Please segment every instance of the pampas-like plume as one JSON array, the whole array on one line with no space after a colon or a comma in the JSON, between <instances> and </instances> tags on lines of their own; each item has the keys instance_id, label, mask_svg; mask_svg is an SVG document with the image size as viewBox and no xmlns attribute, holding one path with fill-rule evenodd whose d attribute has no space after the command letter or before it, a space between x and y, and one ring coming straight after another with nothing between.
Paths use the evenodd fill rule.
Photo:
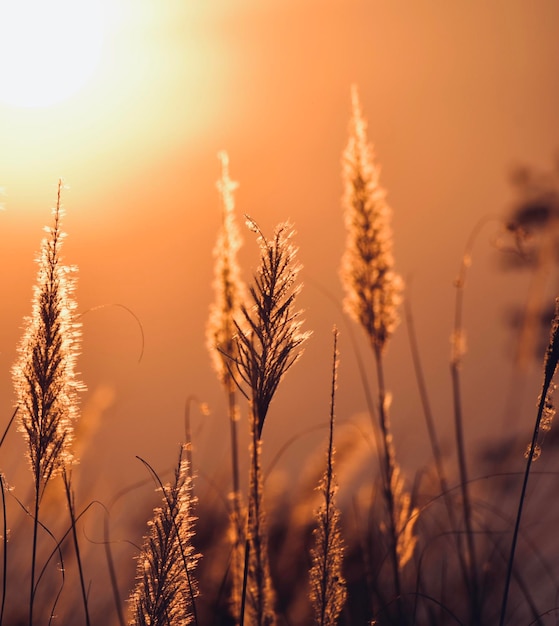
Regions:
<instances>
[{"instance_id":1,"label":"pampas-like plume","mask_svg":"<svg viewBox=\"0 0 559 626\"><path fill-rule=\"evenodd\" d=\"M274 597L267 556L265 518L262 506L262 480L260 460L262 430L269 406L281 380L287 371L301 355L301 346L310 334L301 331L300 311L294 310L295 301L301 288L296 282L300 266L295 262L296 249L290 242L294 232L288 223L278 225L271 240L267 240L253 220L247 217L248 227L257 233L260 247L260 264L249 289L253 304L252 308L241 307L244 319L242 325L236 322L237 357L232 359L237 383L250 402L251 460L249 482L249 494L248 517L240 624L244 624L247 593L249 598L248 611L251 625L268 626L276 622L273 610Z\"/></svg>"},{"instance_id":2,"label":"pampas-like plume","mask_svg":"<svg viewBox=\"0 0 559 626\"><path fill-rule=\"evenodd\" d=\"M64 235L60 230L62 181L58 182L57 205L53 210L54 226L46 229L47 237L43 239L39 256L37 260L39 267L32 303L32 315L25 320L25 330L18 348L18 358L12 369L19 420L19 428L27 440L27 453L30 463L34 481L33 535L29 607L29 625L33 624L34 599L36 591L35 576L40 504L47 484L51 478L72 462L71 444L73 437L74 422L78 414L78 393L84 388L74 371L79 350L80 328L75 318L76 303L73 297L75 282L72 275L75 268L62 265L60 251Z\"/></svg>"},{"instance_id":3,"label":"pampas-like plume","mask_svg":"<svg viewBox=\"0 0 559 626\"><path fill-rule=\"evenodd\" d=\"M319 486L325 500L317 512L318 524L313 533L315 543L311 551L312 566L310 572L310 596L314 614L315 623L320 626L334 626L343 607L346 597L346 587L342 572L342 565L344 548L340 530L340 512L336 505L335 498L338 487L334 471L334 460L335 450L333 445L335 392L337 383L337 374L339 359L337 348L338 331L334 328L334 352L332 378L330 413L330 428L326 470Z\"/></svg>"},{"instance_id":4,"label":"pampas-like plume","mask_svg":"<svg viewBox=\"0 0 559 626\"><path fill-rule=\"evenodd\" d=\"M73 425L78 413L78 394L84 387L77 377L75 370L80 340L80 326L75 319L76 303L73 297L75 285L74 273L76 268L62 265L60 253L64 236L60 229L62 181L59 181L56 207L53 211L55 226L45 229L48 236L43 240L38 260L39 269L33 297L32 315L25 320L25 331L18 348L18 358L12 370L21 430L25 436L28 446L28 456L39 496L41 496L49 479L72 461L71 445L73 437Z\"/></svg>"},{"instance_id":5,"label":"pampas-like plume","mask_svg":"<svg viewBox=\"0 0 559 626\"><path fill-rule=\"evenodd\" d=\"M402 566L409 558L407 549L403 548L400 530L402 512L396 498L402 498L403 494L398 465L396 461L389 420L390 397L385 388L383 357L387 342L396 328L398 321L397 307L400 301L403 284L399 275L395 272L392 251L393 236L390 225L391 211L385 199L385 192L379 185L379 170L373 162L373 150L367 141L365 120L362 115L356 87L352 87L352 113L349 141L343 156L344 202L347 242L342 264L341 276L346 293L345 307L350 316L362 326L369 340L376 362L378 390L378 408L382 450L379 448L379 459L388 519L388 526L395 595L397 600L400 622L404 619L401 593L400 572ZM411 547L411 538L407 537L406 544ZM412 528L408 523L406 529Z\"/></svg>"},{"instance_id":6,"label":"pampas-like plume","mask_svg":"<svg viewBox=\"0 0 559 626\"><path fill-rule=\"evenodd\" d=\"M243 507L240 486L237 424L239 420L239 409L237 401L236 386L230 371L230 359L235 359L237 355L235 336L235 322L241 316L241 305L245 296L245 287L241 279L236 256L242 242L237 226L234 213L235 207L233 193L238 184L229 178L229 161L227 153L223 151L218 155L221 162L222 174L217 186L222 199L222 224L214 250L215 264L214 268L215 274L214 282L215 300L210 309L210 315L206 331L207 346L219 379L226 393L230 426L232 477L232 492L230 496L230 530L229 535L232 547L231 566L230 570L232 583L231 602L234 618L239 618L242 588L242 547L244 543L243 516Z\"/></svg>"},{"instance_id":7,"label":"pampas-like plume","mask_svg":"<svg viewBox=\"0 0 559 626\"><path fill-rule=\"evenodd\" d=\"M239 318L240 306L244 300L245 288L241 278L236 256L242 242L237 226L234 212L235 206L233 194L238 184L229 178L229 159L227 153L223 151L218 154L221 163L222 173L217 185L222 201L222 224L214 250L215 263L214 268L214 284L215 300L210 309L210 315L206 330L206 342L216 372L221 383L226 387L230 382L229 359L235 355L236 348L234 339L235 331L234 320Z\"/></svg>"},{"instance_id":8,"label":"pampas-like plume","mask_svg":"<svg viewBox=\"0 0 559 626\"><path fill-rule=\"evenodd\" d=\"M254 277L254 283L249 289L253 304L252 309L242 304L243 324L236 323L238 357L234 360L241 389L244 383L250 391L244 394L251 402L259 440L271 401L283 376L302 354L301 346L311 334L307 332L301 332L301 311L294 311L295 301L301 289L301 285L295 283L301 267L295 260L297 250L291 243L294 231L289 223L279 224L271 241L266 239L255 222L247 216L247 226L258 235L261 256L260 265Z\"/></svg>"},{"instance_id":9,"label":"pampas-like plume","mask_svg":"<svg viewBox=\"0 0 559 626\"><path fill-rule=\"evenodd\" d=\"M386 193L379 183L380 169L375 165L373 147L367 142L366 123L362 114L356 87L352 88L352 115L349 140L343 156L344 195L343 200L347 233L347 242L342 264L341 275L346 294L344 305L351 317L363 326L370 340L376 348L382 349L396 328L398 321L397 307L400 302L403 284L401 278L395 271L392 251L391 210L385 199Z\"/></svg>"},{"instance_id":10,"label":"pampas-like plume","mask_svg":"<svg viewBox=\"0 0 559 626\"><path fill-rule=\"evenodd\" d=\"M132 610L131 626L180 626L197 622L195 606L197 587L193 573L199 557L195 552L191 542L194 532L192 510L193 502L192 487L188 464L185 453L185 446L181 446L178 465L175 470L173 482L163 485L157 474L146 462L142 461L151 472L163 495L161 507L154 509L154 518L148 523L149 531L137 560L137 583L130 599Z\"/></svg>"}]
</instances>

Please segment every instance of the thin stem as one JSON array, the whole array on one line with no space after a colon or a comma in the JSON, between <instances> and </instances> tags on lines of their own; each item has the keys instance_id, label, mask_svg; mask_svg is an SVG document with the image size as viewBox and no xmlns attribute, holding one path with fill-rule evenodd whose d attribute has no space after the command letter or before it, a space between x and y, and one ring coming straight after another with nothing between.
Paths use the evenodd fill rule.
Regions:
<instances>
[{"instance_id":1,"label":"thin stem","mask_svg":"<svg viewBox=\"0 0 559 626\"><path fill-rule=\"evenodd\" d=\"M234 513L240 516L240 508L238 498L240 495L240 480L239 463L238 440L238 409L235 390L236 386L230 374L227 372L227 386L228 408L230 424L231 450L232 474L232 485L234 497Z\"/></svg>"},{"instance_id":2,"label":"thin stem","mask_svg":"<svg viewBox=\"0 0 559 626\"><path fill-rule=\"evenodd\" d=\"M112 592L115 605L120 626L124 626L126 624L122 607L122 602L119 591L115 565L114 564L111 547L109 517L109 511L106 511L106 515L104 517L104 546Z\"/></svg>"},{"instance_id":3,"label":"thin stem","mask_svg":"<svg viewBox=\"0 0 559 626\"><path fill-rule=\"evenodd\" d=\"M422 366L409 296L405 301L404 306L410 347L414 369L432 452L441 492L444 499L451 528L456 531L458 527L444 466L436 429L431 408ZM464 558L461 533L455 531L454 536L456 541L457 553L465 585L469 587L469 582L466 563Z\"/></svg>"},{"instance_id":4,"label":"thin stem","mask_svg":"<svg viewBox=\"0 0 559 626\"><path fill-rule=\"evenodd\" d=\"M475 544L471 521L471 506L469 492L469 482L465 450L461 393L459 371L463 348L463 324L462 320L463 308L464 287L466 270L469 264L469 253L464 253L460 274L455 283L456 290L454 332L450 367L452 386L455 434L462 501L463 516L466 535L466 545L469 568L469 582L468 587L471 597L472 623L479 623L480 613L476 555Z\"/></svg>"},{"instance_id":5,"label":"thin stem","mask_svg":"<svg viewBox=\"0 0 559 626\"><path fill-rule=\"evenodd\" d=\"M479 595L477 576L477 564L474 537L471 520L471 506L468 483L468 475L465 451L463 428L463 422L458 363L452 362L451 367L455 429L462 501L468 559L470 571L470 589L472 596L472 622L478 625L480 616Z\"/></svg>"},{"instance_id":6,"label":"thin stem","mask_svg":"<svg viewBox=\"0 0 559 626\"><path fill-rule=\"evenodd\" d=\"M33 528L32 554L31 565L30 595L29 600L29 626L33 626L33 611L35 595L35 581L36 559L38 531L40 496L40 485L38 476L35 482L35 500L34 505Z\"/></svg>"},{"instance_id":7,"label":"thin stem","mask_svg":"<svg viewBox=\"0 0 559 626\"><path fill-rule=\"evenodd\" d=\"M2 626L5 606L7 582L7 565L8 543L7 532L8 534L6 504L4 484L4 477L0 473L0 486L2 501L3 525L3 561L2 584L2 598L0 612L0 626Z\"/></svg>"},{"instance_id":8,"label":"thin stem","mask_svg":"<svg viewBox=\"0 0 559 626\"><path fill-rule=\"evenodd\" d=\"M9 430L15 419L19 409L19 407L16 407L13 413L3 434L0 440L0 448L2 446L7 435Z\"/></svg>"},{"instance_id":9,"label":"thin stem","mask_svg":"<svg viewBox=\"0 0 559 626\"><path fill-rule=\"evenodd\" d=\"M64 468L63 473L63 479L70 517L72 534L80 581L81 590L86 622L86 626L90 626L90 619L88 605L88 601L80 552L77 534L73 495L71 490L70 477Z\"/></svg>"},{"instance_id":10,"label":"thin stem","mask_svg":"<svg viewBox=\"0 0 559 626\"><path fill-rule=\"evenodd\" d=\"M264 613L264 603L263 588L264 584L263 575L262 557L261 532L260 524L261 518L261 495L259 487L260 481L260 444L257 425L258 421L255 407L252 428L252 442L253 446L252 463L253 481L250 506L252 509L252 525L249 529L249 536L254 547L254 552L253 557L256 561L254 571L256 578L256 618L258 626L262 624Z\"/></svg>"},{"instance_id":11,"label":"thin stem","mask_svg":"<svg viewBox=\"0 0 559 626\"><path fill-rule=\"evenodd\" d=\"M481 611L477 570L477 563L475 541L471 520L472 516L463 426L462 403L460 385L460 366L465 347L463 322L464 294L467 271L471 263L471 256L474 243L477 236L485 224L495 218L488 216L478 221L470 234L464 250L458 275L454 283L456 290L454 314L454 321L450 367L452 386L455 432L459 474L460 474L462 502L469 570L469 579L468 590L471 596L471 620L473 624L481 624Z\"/></svg>"},{"instance_id":12,"label":"thin stem","mask_svg":"<svg viewBox=\"0 0 559 626\"><path fill-rule=\"evenodd\" d=\"M244 626L244 620L246 608L246 600L248 581L248 575L250 556L250 544L247 533L247 537L245 541L245 553L244 558L243 581L241 597L241 604L239 620L239 625ZM251 512L249 508L249 512L247 524L250 523Z\"/></svg>"},{"instance_id":13,"label":"thin stem","mask_svg":"<svg viewBox=\"0 0 559 626\"><path fill-rule=\"evenodd\" d=\"M379 421L382 438L383 448L384 480L384 494L386 502L389 521L390 543L390 553L393 570L393 579L398 610L400 624L404 623L404 613L402 604L400 572L397 549L398 542L395 505L393 488L394 462L390 431L386 409L386 394L382 350L375 341L371 341L375 357L377 374L379 410Z\"/></svg>"},{"instance_id":14,"label":"thin stem","mask_svg":"<svg viewBox=\"0 0 559 626\"><path fill-rule=\"evenodd\" d=\"M235 390L236 386L229 372L227 371L225 381L227 392L230 428L232 483L231 519L233 520L234 528L233 527L234 537L232 551L232 567L229 569L232 575L233 597L233 609L236 613L240 612L239 599L239 581L241 545L243 531L242 526L240 480L239 461L238 438L238 408ZM233 615L237 624L239 620L239 614Z\"/></svg>"},{"instance_id":15,"label":"thin stem","mask_svg":"<svg viewBox=\"0 0 559 626\"><path fill-rule=\"evenodd\" d=\"M532 463L534 458L540 426L547 395L551 382L551 377L547 377L544 381L532 438L528 455L526 465L513 534L508 563L500 617L499 626L503 626L505 622L509 590L513 569L516 548L519 534L522 512L527 490L527 486Z\"/></svg>"}]
</instances>

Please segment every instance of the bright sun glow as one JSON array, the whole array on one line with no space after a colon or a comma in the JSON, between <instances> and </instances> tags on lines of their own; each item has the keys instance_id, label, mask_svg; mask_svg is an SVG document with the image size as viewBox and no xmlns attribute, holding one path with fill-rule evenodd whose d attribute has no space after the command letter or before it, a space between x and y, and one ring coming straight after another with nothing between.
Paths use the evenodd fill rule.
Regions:
<instances>
[{"instance_id":1,"label":"bright sun glow","mask_svg":"<svg viewBox=\"0 0 559 626\"><path fill-rule=\"evenodd\" d=\"M0 101L15 107L43 107L58 103L78 92L92 76L101 58L104 30L101 0L0 0Z\"/></svg>"}]
</instances>

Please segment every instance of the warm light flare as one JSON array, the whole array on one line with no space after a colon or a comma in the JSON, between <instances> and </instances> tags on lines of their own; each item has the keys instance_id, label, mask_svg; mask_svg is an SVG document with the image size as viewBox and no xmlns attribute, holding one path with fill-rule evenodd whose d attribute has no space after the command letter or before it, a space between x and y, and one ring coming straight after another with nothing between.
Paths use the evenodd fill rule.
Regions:
<instances>
[{"instance_id":1,"label":"warm light flare","mask_svg":"<svg viewBox=\"0 0 559 626\"><path fill-rule=\"evenodd\" d=\"M102 3L88 0L0 0L0 22L2 29L0 40L0 102L17 107L46 107L64 100L78 92L90 79L98 65L101 57L105 26L103 18Z\"/></svg>"}]
</instances>

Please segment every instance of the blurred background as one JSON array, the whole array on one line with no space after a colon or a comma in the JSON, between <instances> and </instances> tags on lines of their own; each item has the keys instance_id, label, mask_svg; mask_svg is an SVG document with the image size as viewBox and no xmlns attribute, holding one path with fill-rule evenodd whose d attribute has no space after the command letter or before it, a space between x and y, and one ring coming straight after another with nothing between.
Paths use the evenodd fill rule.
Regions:
<instances>
[{"instance_id":1,"label":"blurred background","mask_svg":"<svg viewBox=\"0 0 559 626\"><path fill-rule=\"evenodd\" d=\"M220 222L218 150L229 152L231 178L241 183L234 196L244 241L240 256L246 282L259 261L255 236L243 227L243 213L252 216L266 234L287 218L295 224L304 286L299 302L305 313L305 329L314 331L302 358L288 374L271 407L264 430L264 460L267 467L289 441L296 438L275 464L279 488L292 483L303 468L307 452L325 444L325 430L305 431L328 422L333 324L339 326L341 359L336 413L339 420L362 424L367 409L351 333L373 378L373 363L360 331L343 316L339 268L345 242L340 159L347 140L351 84L356 83L393 215L395 264L406 282L431 402L445 453L453 457L449 361L456 278L470 234L485 220L475 239L466 283L464 317L468 348L462 367L465 431L472 458L499 438L531 429L542 369L535 359L524 360L521 371L513 362L519 345L513 321L528 300L535 272L502 261L514 239L504 226L528 197L529 180L539 189L553 179L559 144L559 6L554 0L493 2L424 0L411 3L371 0L178 1L116 0L106 27L99 65L81 91L51 106L29 108L0 103L0 184L3 190L0 218L1 315L0 332L0 417L7 424L14 402L10 371L30 302L43 226L50 223L58 178L64 179L64 261L79 266L77 301L83 316L83 343L79 369L88 390L83 396L81 463L74 472L86 495L105 500L147 475L136 454L163 472L174 465L179 443L184 440L184 406L190 407L198 497L228 491L229 435L224 396L211 367L203 336L212 295L213 249ZM394 396L391 413L398 459L410 475L431 460L412 366L406 323L402 323L387 350L387 385ZM13 484L27 472L20 435L12 428L2 453L2 469ZM537 286L545 302L557 292L556 276L550 269ZM198 401L208 404L209 415L199 410ZM64 67L52 68L54 82ZM141 321L145 344L136 320L123 306ZM547 183L530 179L536 171Z\"/></svg>"}]
</instances>

